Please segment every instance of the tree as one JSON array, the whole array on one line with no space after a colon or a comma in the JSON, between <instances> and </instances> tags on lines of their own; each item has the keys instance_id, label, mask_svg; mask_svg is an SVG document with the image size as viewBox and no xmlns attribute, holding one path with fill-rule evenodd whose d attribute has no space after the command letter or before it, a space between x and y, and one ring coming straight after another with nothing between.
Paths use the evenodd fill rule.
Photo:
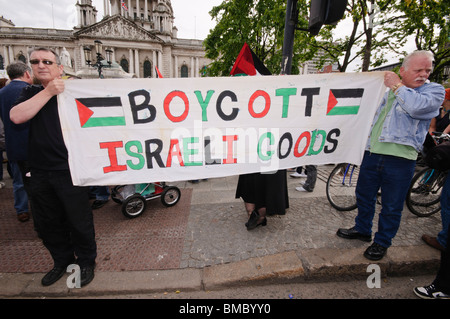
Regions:
<instances>
[{"instance_id":1,"label":"tree","mask_svg":"<svg viewBox=\"0 0 450 319\"><path fill-rule=\"evenodd\" d=\"M400 41L409 36L414 36L415 45L418 50L427 50L433 52L435 59L435 63L433 72L430 76L430 80L437 82L443 82L443 73L444 67L450 65L450 17L448 5L448 0L404 0L396 3L396 9L404 14L400 18L393 21L393 26L385 29L390 34L395 33L395 38Z\"/></svg>"},{"instance_id":2,"label":"tree","mask_svg":"<svg viewBox=\"0 0 450 319\"><path fill-rule=\"evenodd\" d=\"M348 0L346 11L343 19L351 22L350 28L343 32L343 21L334 26L324 26L316 37L304 31L296 31L292 65L297 66L319 55L318 67L322 67L327 62L331 61L337 63L339 71L343 72L360 60L364 61L361 70L366 71L371 67L379 66L386 63L388 53L396 55L400 59L406 55L404 48L407 40L414 35L417 49L431 50L435 55L436 64L432 79L438 81L443 68L449 63L450 49L448 45L449 27L448 0ZM204 43L207 57L213 60L207 71L208 75L227 76L245 41L273 73L278 74L281 68L282 52L286 6L286 0L225 0L211 10L210 15L217 21L217 25L210 33ZM299 12L298 25L299 29L307 29L308 24L310 0L297 0L297 8ZM372 5L376 5L379 11L376 16L376 27L372 28ZM298 68L293 66L291 74L298 74ZM318 50L321 54L317 55Z\"/></svg>"},{"instance_id":3,"label":"tree","mask_svg":"<svg viewBox=\"0 0 450 319\"><path fill-rule=\"evenodd\" d=\"M210 32L204 42L207 57L214 61L208 67L207 75L228 76L238 54L246 41L255 53L273 74L279 74L281 67L281 61L284 32L284 25L286 5L284 0L224 0L221 4L215 7L210 11L210 15L217 21L215 28ZM298 65L302 61L312 58L313 52L301 49L301 44L305 43L312 37L304 32L298 32L296 36L294 48L294 65ZM307 11L303 10L300 16L307 17ZM303 24L308 22L303 17ZM293 73L298 73L298 68ZM307 9L305 5L303 9Z\"/></svg>"}]
</instances>

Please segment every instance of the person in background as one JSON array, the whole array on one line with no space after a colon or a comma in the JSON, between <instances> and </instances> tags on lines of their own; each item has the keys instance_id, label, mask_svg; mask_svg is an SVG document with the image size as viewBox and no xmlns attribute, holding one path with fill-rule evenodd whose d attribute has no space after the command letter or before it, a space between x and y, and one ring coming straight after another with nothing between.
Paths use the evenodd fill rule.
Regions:
<instances>
[{"instance_id":1,"label":"person in background","mask_svg":"<svg viewBox=\"0 0 450 319\"><path fill-rule=\"evenodd\" d=\"M378 260L384 257L394 238L399 228L405 200L414 171L418 153L422 150L423 144L430 125L431 119L438 115L446 91L441 85L427 81L432 71L433 54L427 51L416 51L406 56L399 71L401 78L395 72L385 72L384 83L389 89L376 112L364 155L356 188L356 192L358 213L355 219L355 225L349 229L340 228L337 232L337 236L348 239L356 239L372 242L372 222L374 217L377 193L381 187L382 207L378 223L378 230L375 234L373 242L364 252L364 256L370 260Z\"/></svg>"},{"instance_id":2,"label":"person in background","mask_svg":"<svg viewBox=\"0 0 450 319\"><path fill-rule=\"evenodd\" d=\"M98 209L102 207L108 202L110 194L110 191L108 186L91 186L90 189L90 197L95 199L93 203L92 203L91 207L93 210Z\"/></svg>"},{"instance_id":3,"label":"person in background","mask_svg":"<svg viewBox=\"0 0 450 319\"><path fill-rule=\"evenodd\" d=\"M300 183L300 186L294 188L298 191L303 192L313 192L317 179L317 166L315 165L307 165L305 166L306 174L306 180L304 183Z\"/></svg>"},{"instance_id":4,"label":"person in background","mask_svg":"<svg viewBox=\"0 0 450 319\"><path fill-rule=\"evenodd\" d=\"M413 289L414 293L421 298L426 299L450 299L450 252L447 246L441 253L440 265L437 274L435 278L431 284L427 286L420 286ZM450 240L448 235L450 230L448 227L446 231L447 236L446 241Z\"/></svg>"},{"instance_id":5,"label":"person in background","mask_svg":"<svg viewBox=\"0 0 450 319\"><path fill-rule=\"evenodd\" d=\"M6 151L10 170L12 175L13 183L14 205L17 214L17 218L20 222L24 222L30 219L29 207L28 206L29 198L26 187L24 185L25 174L20 166L25 167L28 157L28 144L29 122L18 125L13 123L10 118L10 111L13 105L20 95L23 89L33 83L32 82L31 68L23 62L15 62L7 66L7 73L11 81L7 86L0 90L0 116L4 123L6 143Z\"/></svg>"},{"instance_id":6,"label":"person in background","mask_svg":"<svg viewBox=\"0 0 450 319\"><path fill-rule=\"evenodd\" d=\"M421 238L424 242L430 246L439 250L443 251L447 248L448 229L450 225L450 180L449 175L447 175L445 183L442 189L440 200L441 206L441 212L442 230L438 233L437 237L426 234L423 234ZM449 119L450 105L450 88L447 87L444 101L442 105L442 109L444 112L441 111L440 117ZM437 127L432 128L431 132L442 132L446 134L450 132L450 119L445 124ZM434 118L437 123L442 122Z\"/></svg>"}]
</instances>

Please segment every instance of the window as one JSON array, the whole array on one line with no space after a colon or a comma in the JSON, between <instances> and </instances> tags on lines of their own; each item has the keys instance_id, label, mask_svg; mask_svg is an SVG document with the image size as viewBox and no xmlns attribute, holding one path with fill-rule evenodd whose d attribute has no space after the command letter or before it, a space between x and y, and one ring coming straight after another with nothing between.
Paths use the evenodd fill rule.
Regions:
<instances>
[{"instance_id":1,"label":"window","mask_svg":"<svg viewBox=\"0 0 450 319\"><path fill-rule=\"evenodd\" d=\"M144 78L151 78L152 76L152 65L150 61L149 60L145 60L143 64Z\"/></svg>"},{"instance_id":2,"label":"window","mask_svg":"<svg viewBox=\"0 0 450 319\"><path fill-rule=\"evenodd\" d=\"M183 78L187 78L188 76L188 67L185 65L184 64L181 68L181 77Z\"/></svg>"},{"instance_id":3,"label":"window","mask_svg":"<svg viewBox=\"0 0 450 319\"><path fill-rule=\"evenodd\" d=\"M18 57L18 60L21 61L26 64L27 62L25 56L22 54L21 53Z\"/></svg>"},{"instance_id":4,"label":"window","mask_svg":"<svg viewBox=\"0 0 450 319\"><path fill-rule=\"evenodd\" d=\"M129 73L129 64L128 59L127 61L125 58L121 59L120 64L120 65L125 72Z\"/></svg>"}]
</instances>

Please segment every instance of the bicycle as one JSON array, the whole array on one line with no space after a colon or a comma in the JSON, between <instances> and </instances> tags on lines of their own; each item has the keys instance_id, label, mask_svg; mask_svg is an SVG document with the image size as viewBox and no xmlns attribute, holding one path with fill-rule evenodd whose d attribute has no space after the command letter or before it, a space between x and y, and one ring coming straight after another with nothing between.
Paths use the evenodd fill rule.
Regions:
<instances>
[{"instance_id":1,"label":"bicycle","mask_svg":"<svg viewBox=\"0 0 450 319\"><path fill-rule=\"evenodd\" d=\"M411 212L417 216L422 217L427 217L433 215L441 210L440 200L442 188L445 182L448 171L442 171L427 167L426 167L414 175L409 188L406 200L406 205Z\"/></svg>"},{"instance_id":2,"label":"bicycle","mask_svg":"<svg viewBox=\"0 0 450 319\"><path fill-rule=\"evenodd\" d=\"M409 210L418 217L428 217L440 211L440 199L441 193L448 171L442 171L426 167L416 173L412 179L405 202ZM334 208L340 211L349 211L357 208L355 191L359 173L358 165L344 163L336 166L331 172L327 181L326 188L327 199ZM450 135L434 132L433 138L438 142L444 140L450 140ZM381 205L381 192L377 193L377 203Z\"/></svg>"},{"instance_id":3,"label":"bicycle","mask_svg":"<svg viewBox=\"0 0 450 319\"><path fill-rule=\"evenodd\" d=\"M428 167L426 167L414 175L409 188L406 200L406 205L411 212L417 216L422 217L427 217L433 215L441 210L440 201L441 193L449 170L439 170ZM433 132L433 139L437 141L437 143L450 140L450 135L437 132Z\"/></svg>"},{"instance_id":4,"label":"bicycle","mask_svg":"<svg viewBox=\"0 0 450 319\"><path fill-rule=\"evenodd\" d=\"M340 211L349 211L357 208L355 191L359 173L359 167L353 164L343 163L337 165L331 172L328 178L326 186L326 196L332 207Z\"/></svg>"}]
</instances>

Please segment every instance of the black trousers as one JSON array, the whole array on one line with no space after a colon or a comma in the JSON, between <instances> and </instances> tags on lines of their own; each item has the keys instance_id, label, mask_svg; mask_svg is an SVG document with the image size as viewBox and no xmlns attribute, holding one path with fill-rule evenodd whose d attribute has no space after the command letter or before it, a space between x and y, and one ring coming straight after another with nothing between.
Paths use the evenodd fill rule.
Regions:
<instances>
[{"instance_id":1,"label":"black trousers","mask_svg":"<svg viewBox=\"0 0 450 319\"><path fill-rule=\"evenodd\" d=\"M31 174L31 184L33 217L35 220L35 225L39 236L43 241L44 246L48 249L54 261L54 265L58 267L65 267L73 262L76 257L80 267L94 265L97 251L92 211L89 202L88 192L90 188L74 186L68 170L60 171L47 171L32 169Z\"/></svg>"},{"instance_id":2,"label":"black trousers","mask_svg":"<svg viewBox=\"0 0 450 319\"><path fill-rule=\"evenodd\" d=\"M450 245L448 244L445 250L446 251L441 252L440 268L439 269L436 277L433 283L435 286L437 288L443 292L447 294L450 294ZM450 227L449 225L449 230L447 236L448 236L447 243L450 243Z\"/></svg>"}]
</instances>

